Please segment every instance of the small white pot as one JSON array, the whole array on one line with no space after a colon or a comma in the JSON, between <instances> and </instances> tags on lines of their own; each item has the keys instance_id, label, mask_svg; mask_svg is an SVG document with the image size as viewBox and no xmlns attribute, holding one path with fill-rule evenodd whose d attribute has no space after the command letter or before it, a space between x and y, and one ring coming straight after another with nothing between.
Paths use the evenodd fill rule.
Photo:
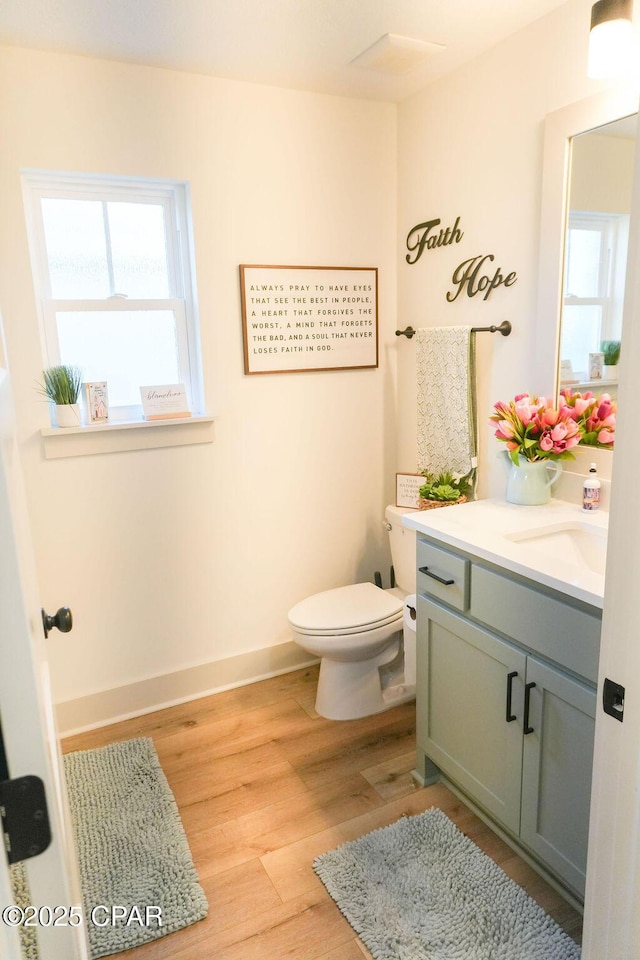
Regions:
<instances>
[{"instance_id":1,"label":"small white pot","mask_svg":"<svg viewBox=\"0 0 640 960\"><path fill-rule=\"evenodd\" d=\"M82 424L80 403L73 404L55 405L55 419L57 427L61 428L70 427L76 427Z\"/></svg>"},{"instance_id":2,"label":"small white pot","mask_svg":"<svg viewBox=\"0 0 640 960\"><path fill-rule=\"evenodd\" d=\"M604 365L603 372L603 379L606 381L618 381L618 365Z\"/></svg>"}]
</instances>

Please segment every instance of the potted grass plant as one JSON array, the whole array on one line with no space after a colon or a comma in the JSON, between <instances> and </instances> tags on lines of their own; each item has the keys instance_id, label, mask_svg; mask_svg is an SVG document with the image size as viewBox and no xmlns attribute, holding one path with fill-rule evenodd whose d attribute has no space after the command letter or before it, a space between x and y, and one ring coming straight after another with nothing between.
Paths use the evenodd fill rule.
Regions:
<instances>
[{"instance_id":1,"label":"potted grass plant","mask_svg":"<svg viewBox=\"0 0 640 960\"><path fill-rule=\"evenodd\" d=\"M619 361L621 346L620 340L604 340L601 344L601 351L604 356L604 379L610 381L617 380L618 374L617 368Z\"/></svg>"},{"instance_id":2,"label":"potted grass plant","mask_svg":"<svg viewBox=\"0 0 640 960\"><path fill-rule=\"evenodd\" d=\"M82 369L71 365L56 365L43 370L42 380L39 386L40 391L53 405L55 413L55 425L59 427L68 427L80 425L81 421L79 398L82 382Z\"/></svg>"}]
</instances>

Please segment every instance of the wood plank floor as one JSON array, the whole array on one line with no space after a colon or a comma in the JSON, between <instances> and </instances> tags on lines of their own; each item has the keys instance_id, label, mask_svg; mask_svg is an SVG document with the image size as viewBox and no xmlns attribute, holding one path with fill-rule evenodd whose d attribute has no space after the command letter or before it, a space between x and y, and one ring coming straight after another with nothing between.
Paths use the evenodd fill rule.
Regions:
<instances>
[{"instance_id":1,"label":"wood plank floor","mask_svg":"<svg viewBox=\"0 0 640 960\"><path fill-rule=\"evenodd\" d=\"M370 955L317 879L311 865L314 856L396 820L437 805L539 903L578 942L581 934L581 916L442 784L421 789L409 775L415 760L415 704L407 704L373 717L337 723L316 716L314 709L317 668L311 668L221 693L64 740L63 752L97 747L136 736L151 736L179 807L198 873L211 908L205 920L126 954L127 960L316 960L359 960Z\"/></svg>"}]
</instances>

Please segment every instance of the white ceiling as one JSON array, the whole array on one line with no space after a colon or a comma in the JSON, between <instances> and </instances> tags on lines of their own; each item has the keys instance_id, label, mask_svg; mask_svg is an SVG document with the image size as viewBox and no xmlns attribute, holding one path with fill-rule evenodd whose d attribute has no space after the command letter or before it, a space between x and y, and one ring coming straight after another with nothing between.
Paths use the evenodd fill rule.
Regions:
<instances>
[{"instance_id":1,"label":"white ceiling","mask_svg":"<svg viewBox=\"0 0 640 960\"><path fill-rule=\"evenodd\" d=\"M0 43L76 53L331 94L395 101L401 100L562 4L567 0L6 0L0 3ZM388 32L447 47L401 76L389 75L352 65L351 61Z\"/></svg>"}]
</instances>

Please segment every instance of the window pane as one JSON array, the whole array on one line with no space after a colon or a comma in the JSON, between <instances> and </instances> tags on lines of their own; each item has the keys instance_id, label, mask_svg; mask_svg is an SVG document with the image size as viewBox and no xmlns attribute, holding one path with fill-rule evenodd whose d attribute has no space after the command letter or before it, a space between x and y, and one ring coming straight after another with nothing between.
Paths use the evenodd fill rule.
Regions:
<instances>
[{"instance_id":1,"label":"window pane","mask_svg":"<svg viewBox=\"0 0 640 960\"><path fill-rule=\"evenodd\" d=\"M588 356L589 352L598 352L600 348L602 307L598 305L569 305L565 303L562 316L561 360L570 360L574 373L588 374L589 367Z\"/></svg>"},{"instance_id":2,"label":"window pane","mask_svg":"<svg viewBox=\"0 0 640 960\"><path fill-rule=\"evenodd\" d=\"M181 383L179 368L175 316L171 310L141 312L117 311L58 312L56 316L59 339L61 363L77 365L82 368L84 380L107 380L110 405L141 405L139 386L145 385Z\"/></svg>"},{"instance_id":3,"label":"window pane","mask_svg":"<svg viewBox=\"0 0 640 960\"><path fill-rule=\"evenodd\" d=\"M164 209L162 204L115 202L107 202L114 277L114 293L126 294L130 298L148 299L169 297L171 292L168 274Z\"/></svg>"},{"instance_id":4,"label":"window pane","mask_svg":"<svg viewBox=\"0 0 640 960\"><path fill-rule=\"evenodd\" d=\"M52 296L56 298L103 298L110 295L102 203L98 201L57 199L42 199L42 212L44 224L45 240L48 257Z\"/></svg>"},{"instance_id":5,"label":"window pane","mask_svg":"<svg viewBox=\"0 0 640 960\"><path fill-rule=\"evenodd\" d=\"M566 281L565 296L573 296L585 298L591 298L601 296L600 285L601 263L601 251L603 240L603 235L600 230L594 229L571 228L568 232Z\"/></svg>"}]
</instances>

